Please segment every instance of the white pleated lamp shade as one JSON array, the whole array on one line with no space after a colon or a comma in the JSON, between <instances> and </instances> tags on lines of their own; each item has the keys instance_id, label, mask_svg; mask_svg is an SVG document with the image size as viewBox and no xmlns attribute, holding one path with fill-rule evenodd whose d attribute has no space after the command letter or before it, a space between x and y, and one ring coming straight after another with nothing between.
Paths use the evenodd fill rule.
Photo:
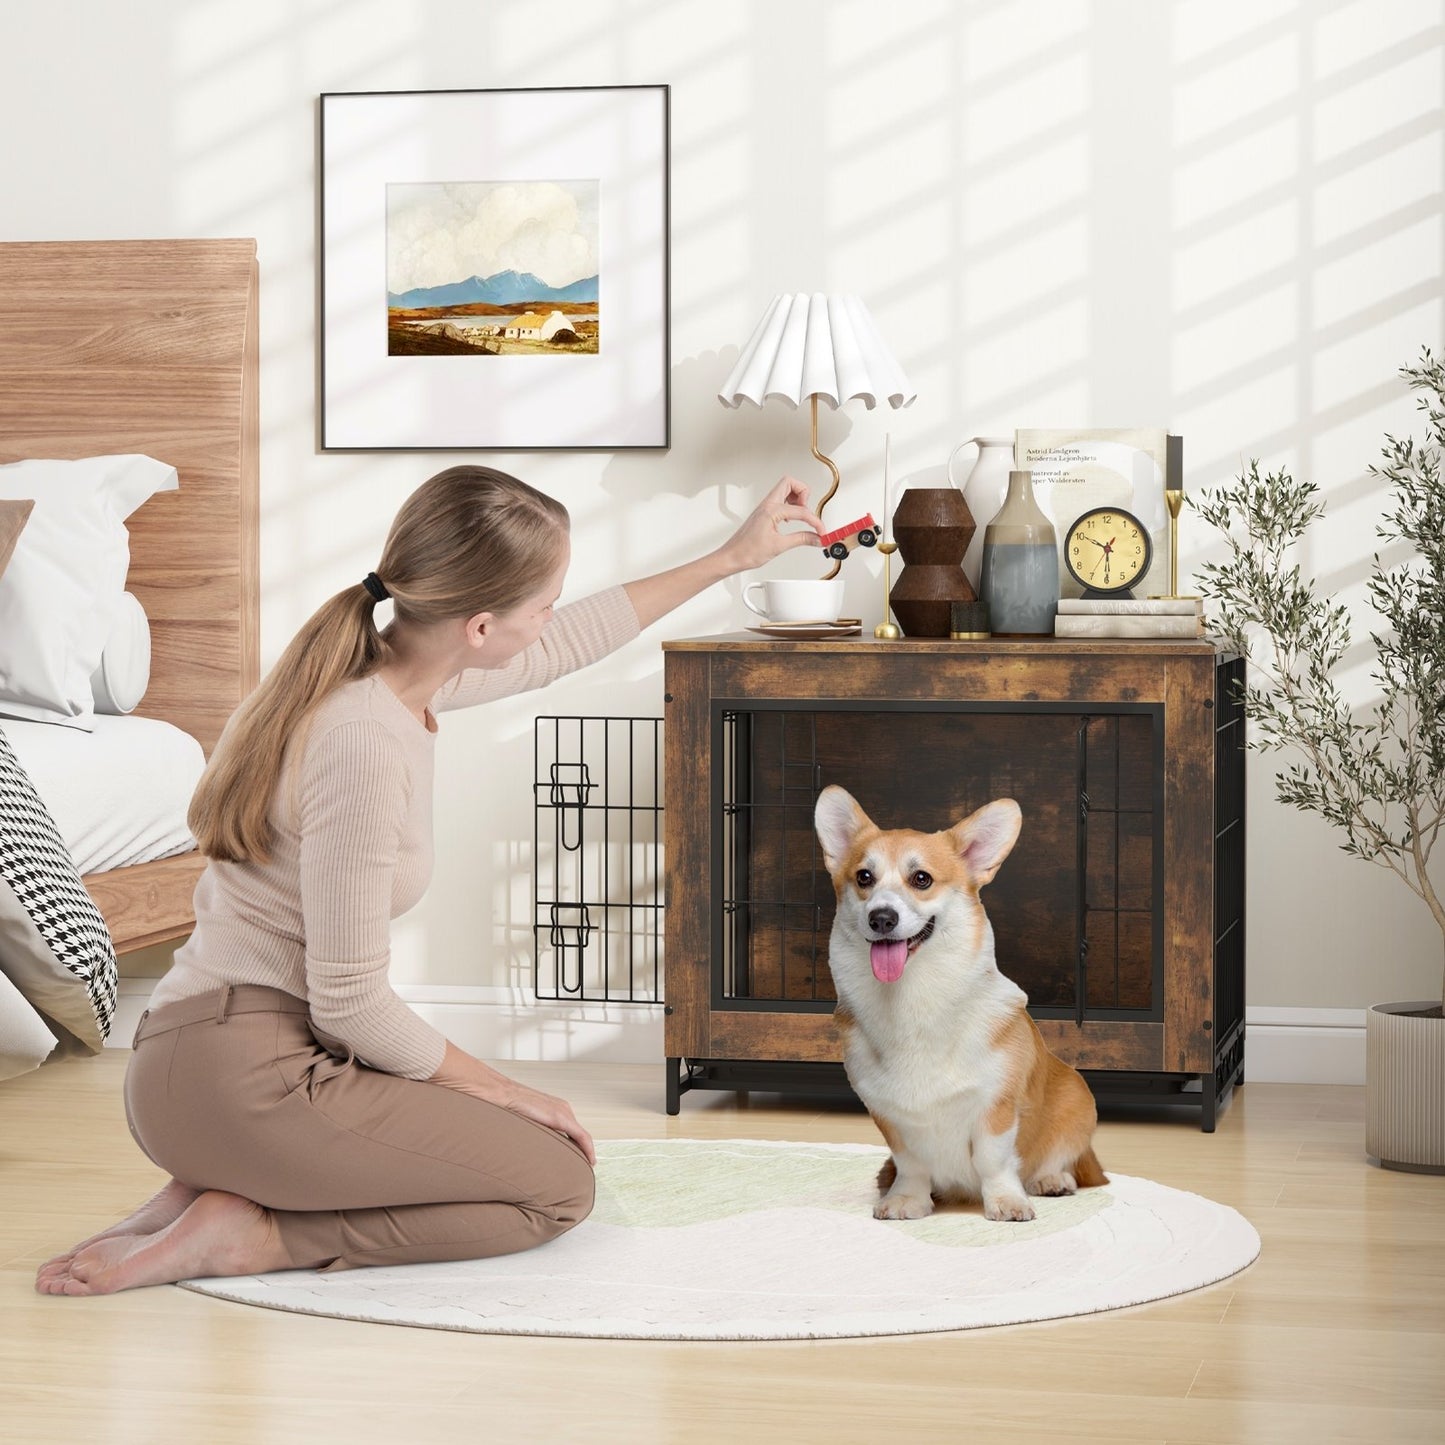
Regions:
<instances>
[{"instance_id":1,"label":"white pleated lamp shade","mask_svg":"<svg viewBox=\"0 0 1445 1445\"><path fill-rule=\"evenodd\" d=\"M815 394L836 409L841 404L860 398L870 411L881 398L895 409L910 405L917 396L895 358L881 338L865 306L855 294L797 293L775 295L746 345L718 397L725 405L735 408L745 399L761 407L770 398L781 398L794 407Z\"/></svg>"}]
</instances>

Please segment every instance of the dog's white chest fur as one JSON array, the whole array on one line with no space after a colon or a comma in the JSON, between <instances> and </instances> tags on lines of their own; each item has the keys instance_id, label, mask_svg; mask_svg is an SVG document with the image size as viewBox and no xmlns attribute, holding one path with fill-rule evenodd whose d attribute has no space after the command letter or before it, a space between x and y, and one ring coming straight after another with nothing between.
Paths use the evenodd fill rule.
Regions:
<instances>
[{"instance_id":1,"label":"dog's white chest fur","mask_svg":"<svg viewBox=\"0 0 1445 1445\"><path fill-rule=\"evenodd\" d=\"M921 968L892 984L875 980L855 935L836 929L831 951L840 997L854 1017L846 1055L846 1068L856 1092L874 1115L886 1120L906 1139L909 1152L927 1159L935 1185L976 1193L981 1185L972 1150L985 1116L1008 1086L1008 1058L994 1046L1000 1028L1027 1003L1023 992L989 965L963 981Z\"/></svg>"}]
</instances>

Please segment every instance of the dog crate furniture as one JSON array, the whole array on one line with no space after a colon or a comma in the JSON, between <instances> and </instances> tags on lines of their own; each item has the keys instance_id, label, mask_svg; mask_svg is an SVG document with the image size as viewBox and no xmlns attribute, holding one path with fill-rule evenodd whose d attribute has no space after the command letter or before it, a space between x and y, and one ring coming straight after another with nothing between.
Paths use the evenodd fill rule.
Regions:
<instances>
[{"instance_id":1,"label":"dog crate furniture","mask_svg":"<svg viewBox=\"0 0 1445 1445\"><path fill-rule=\"evenodd\" d=\"M999 969L1023 988L1048 1047L1082 1072L1101 1103L1157 1100L1199 1104L1203 1130L1212 1132L1223 1092L1244 1079L1244 719L1233 692L1244 663L1207 640L794 641L723 636L665 642L666 919L665 923L666 1108L677 1114L682 1093L695 1088L850 1094L832 1016L835 998L826 959L835 898L813 831L814 800L828 782L845 786L880 827L942 830L996 797L1015 797L1025 818L1018 843L982 896L995 932Z\"/></svg>"}]
</instances>

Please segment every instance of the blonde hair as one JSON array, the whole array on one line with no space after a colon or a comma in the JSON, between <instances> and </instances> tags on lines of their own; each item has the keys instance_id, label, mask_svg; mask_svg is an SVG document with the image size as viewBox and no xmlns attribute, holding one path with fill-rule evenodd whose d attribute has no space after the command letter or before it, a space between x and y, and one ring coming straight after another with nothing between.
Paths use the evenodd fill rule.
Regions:
<instances>
[{"instance_id":1,"label":"blonde hair","mask_svg":"<svg viewBox=\"0 0 1445 1445\"><path fill-rule=\"evenodd\" d=\"M502 616L539 591L558 566L570 521L565 506L514 477L487 467L463 465L448 468L429 479L404 502L389 531L376 574L393 599L396 623L422 625L489 612ZM192 798L187 821L203 855L223 861L267 863L275 837L270 815L288 744L304 737L305 726L319 704L342 683L370 675L387 660L392 648L373 621L376 601L364 582L355 583L327 600L300 629L273 668L231 717Z\"/></svg>"}]
</instances>

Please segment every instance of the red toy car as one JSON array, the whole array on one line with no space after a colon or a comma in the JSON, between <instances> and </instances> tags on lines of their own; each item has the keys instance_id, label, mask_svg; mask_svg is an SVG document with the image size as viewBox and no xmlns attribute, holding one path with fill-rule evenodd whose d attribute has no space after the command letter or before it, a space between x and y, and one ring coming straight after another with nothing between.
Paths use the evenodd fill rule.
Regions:
<instances>
[{"instance_id":1,"label":"red toy car","mask_svg":"<svg viewBox=\"0 0 1445 1445\"><path fill-rule=\"evenodd\" d=\"M880 528L869 513L844 527L825 534L819 542L827 556L840 560L844 558L858 545L869 547L876 545Z\"/></svg>"}]
</instances>

